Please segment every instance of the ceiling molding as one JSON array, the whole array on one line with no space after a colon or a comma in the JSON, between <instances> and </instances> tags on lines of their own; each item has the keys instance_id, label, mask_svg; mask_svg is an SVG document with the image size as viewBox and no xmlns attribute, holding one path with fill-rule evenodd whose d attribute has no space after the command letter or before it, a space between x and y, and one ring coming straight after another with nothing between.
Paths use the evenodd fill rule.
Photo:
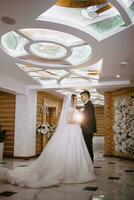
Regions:
<instances>
[{"instance_id":1,"label":"ceiling molding","mask_svg":"<svg viewBox=\"0 0 134 200\"><path fill-rule=\"evenodd\" d=\"M0 75L0 88L4 90L10 91L11 93L20 94L26 95L28 91L27 92L27 87L22 84L19 83L13 80L8 77L7 77Z\"/></svg>"}]
</instances>

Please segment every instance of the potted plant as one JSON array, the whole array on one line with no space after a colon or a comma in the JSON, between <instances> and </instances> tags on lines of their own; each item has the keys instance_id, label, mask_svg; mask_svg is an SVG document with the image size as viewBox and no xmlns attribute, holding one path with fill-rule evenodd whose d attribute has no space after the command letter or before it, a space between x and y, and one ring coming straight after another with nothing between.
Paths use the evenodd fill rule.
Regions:
<instances>
[{"instance_id":1,"label":"potted plant","mask_svg":"<svg viewBox=\"0 0 134 200\"><path fill-rule=\"evenodd\" d=\"M7 130L3 129L0 125L0 160L4 159L3 158L4 144L4 143L6 139L6 134Z\"/></svg>"}]
</instances>

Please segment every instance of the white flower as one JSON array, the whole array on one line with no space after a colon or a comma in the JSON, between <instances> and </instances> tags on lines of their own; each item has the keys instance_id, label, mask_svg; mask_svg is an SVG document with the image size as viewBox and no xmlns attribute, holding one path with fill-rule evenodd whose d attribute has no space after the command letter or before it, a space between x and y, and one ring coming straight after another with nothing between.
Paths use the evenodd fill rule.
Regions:
<instances>
[{"instance_id":1,"label":"white flower","mask_svg":"<svg viewBox=\"0 0 134 200\"><path fill-rule=\"evenodd\" d=\"M126 152L129 153L133 154L134 152L134 112L133 99L130 97L122 96L120 97L116 97L114 101L115 117L114 121L115 121L113 128L113 130L115 134L114 138L115 142L115 150L118 151L126 153Z\"/></svg>"},{"instance_id":2,"label":"white flower","mask_svg":"<svg viewBox=\"0 0 134 200\"><path fill-rule=\"evenodd\" d=\"M50 131L51 133L54 132L54 130L55 130L53 126L48 124L48 122L45 123L37 126L37 133L42 134L48 134Z\"/></svg>"}]
</instances>

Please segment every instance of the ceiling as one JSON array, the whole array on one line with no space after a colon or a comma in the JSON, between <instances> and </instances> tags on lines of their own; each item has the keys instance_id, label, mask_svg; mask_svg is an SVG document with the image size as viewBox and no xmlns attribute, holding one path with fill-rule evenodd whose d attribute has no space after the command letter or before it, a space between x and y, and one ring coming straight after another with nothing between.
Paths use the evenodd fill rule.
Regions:
<instances>
[{"instance_id":1,"label":"ceiling","mask_svg":"<svg viewBox=\"0 0 134 200\"><path fill-rule=\"evenodd\" d=\"M91 6L100 4L105 2L108 0L58 0L56 4L56 5L66 7L70 7L79 8Z\"/></svg>"},{"instance_id":2,"label":"ceiling","mask_svg":"<svg viewBox=\"0 0 134 200\"><path fill-rule=\"evenodd\" d=\"M5 0L0 2L0 35L1 39L0 50L0 76L8 78L10 87L15 85L14 82L20 84L20 93L23 86L27 89L45 90L57 93L64 94L69 91L75 91L78 93L83 89L90 89L94 103L103 105L104 97L95 91L104 91L119 88L133 86L134 78L134 47L133 43L134 31L133 22L134 24L134 0L120 0L108 1L104 0L80 1L62 0L58 1L52 0L37 0L22 1L16 0L11 1ZM5 86L0 84L0 88L9 89L6 82Z\"/></svg>"}]
</instances>

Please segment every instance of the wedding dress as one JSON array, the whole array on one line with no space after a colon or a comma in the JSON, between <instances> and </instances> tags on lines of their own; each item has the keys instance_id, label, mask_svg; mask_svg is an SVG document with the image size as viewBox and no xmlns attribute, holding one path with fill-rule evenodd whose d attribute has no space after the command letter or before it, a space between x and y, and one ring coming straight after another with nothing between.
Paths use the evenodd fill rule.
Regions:
<instances>
[{"instance_id":1,"label":"wedding dress","mask_svg":"<svg viewBox=\"0 0 134 200\"><path fill-rule=\"evenodd\" d=\"M77 123L72 124L68 124L66 119L69 111L73 109L73 119L77 114L77 109L71 108L71 94L66 96L64 102L62 112L57 128L55 132L39 157L32 164L27 167L19 167L15 169L11 170L3 168L0 169L0 180L9 183L18 185L24 187L33 187L31 188L47 187L60 184L61 183L82 183L91 181L95 178L93 165L83 138L82 131L79 124Z\"/></svg>"}]
</instances>

